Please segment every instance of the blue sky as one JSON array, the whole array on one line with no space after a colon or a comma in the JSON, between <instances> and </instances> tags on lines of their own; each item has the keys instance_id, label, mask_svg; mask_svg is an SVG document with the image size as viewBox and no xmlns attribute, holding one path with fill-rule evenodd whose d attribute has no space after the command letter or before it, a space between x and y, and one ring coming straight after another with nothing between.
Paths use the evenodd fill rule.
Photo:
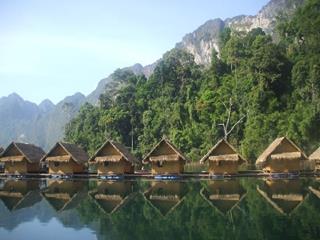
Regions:
<instances>
[{"instance_id":1,"label":"blue sky","mask_svg":"<svg viewBox=\"0 0 320 240\"><path fill-rule=\"evenodd\" d=\"M191 32L209 19L220 18L224 19L242 14L256 14L269 0L243 0L239 1L231 0L134 0L90 0L0 0L0 97L16 92L25 99L38 103L47 98L56 103L66 96L81 92L86 95L94 90L99 80L107 76L116 69L139 63L143 65L149 64L160 58L164 52L174 47L175 43L180 41L185 34Z\"/></svg>"}]
</instances>

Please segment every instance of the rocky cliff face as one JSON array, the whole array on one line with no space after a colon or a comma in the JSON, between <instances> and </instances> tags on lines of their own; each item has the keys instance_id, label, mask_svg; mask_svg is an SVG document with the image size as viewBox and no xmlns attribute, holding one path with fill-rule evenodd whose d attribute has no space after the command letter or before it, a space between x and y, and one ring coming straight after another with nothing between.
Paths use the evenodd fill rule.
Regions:
<instances>
[{"instance_id":1,"label":"rocky cliff face","mask_svg":"<svg viewBox=\"0 0 320 240\"><path fill-rule=\"evenodd\" d=\"M305 1L303 0L271 0L268 4L261 9L257 15L253 16L242 15L224 20L219 19L209 20L193 32L186 35L181 42L176 44L176 48L181 48L186 50L194 55L196 63L199 64L208 65L211 61L211 55L214 48L219 53L219 35L225 27L229 27L233 30L247 32L255 28L261 28L268 34L273 34L274 32L276 18L281 14L290 14Z\"/></svg>"}]
</instances>

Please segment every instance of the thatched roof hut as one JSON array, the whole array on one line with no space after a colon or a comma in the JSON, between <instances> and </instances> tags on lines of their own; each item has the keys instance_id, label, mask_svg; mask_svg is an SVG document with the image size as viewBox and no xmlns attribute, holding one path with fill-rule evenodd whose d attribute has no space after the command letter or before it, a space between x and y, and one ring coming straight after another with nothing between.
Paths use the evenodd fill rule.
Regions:
<instances>
[{"instance_id":1,"label":"thatched roof hut","mask_svg":"<svg viewBox=\"0 0 320 240\"><path fill-rule=\"evenodd\" d=\"M81 201L83 200L86 195L86 191L84 189L84 182L80 181L57 181L56 180L49 182L49 187L45 189L41 192L43 196L51 206L58 212L60 212L72 209L78 206Z\"/></svg>"},{"instance_id":2,"label":"thatched roof hut","mask_svg":"<svg viewBox=\"0 0 320 240\"><path fill-rule=\"evenodd\" d=\"M263 168L268 167L272 171L279 171L283 170L285 171L296 170L300 170L300 160L305 160L308 158L305 154L296 144L286 137L281 137L274 140L268 147L258 158L256 162L256 165ZM287 161L286 164L283 164L283 161Z\"/></svg>"},{"instance_id":3,"label":"thatched roof hut","mask_svg":"<svg viewBox=\"0 0 320 240\"><path fill-rule=\"evenodd\" d=\"M68 143L62 142L57 142L51 150L43 157L41 161L47 162L49 165L49 173L81 173L84 171L85 165L88 162L89 158L88 154L81 148L75 144Z\"/></svg>"},{"instance_id":4,"label":"thatched roof hut","mask_svg":"<svg viewBox=\"0 0 320 240\"><path fill-rule=\"evenodd\" d=\"M126 147L119 143L115 142L111 140L107 140L97 151L90 159L90 163L98 164L97 165L98 174L113 174L134 173L134 165L140 163L130 152Z\"/></svg>"},{"instance_id":5,"label":"thatched roof hut","mask_svg":"<svg viewBox=\"0 0 320 240\"><path fill-rule=\"evenodd\" d=\"M39 147L32 144L20 143L13 142L1 153L0 160L1 162L5 163L5 173L18 173L23 174L21 173L39 172L39 163L41 159L46 153Z\"/></svg>"},{"instance_id":6,"label":"thatched roof hut","mask_svg":"<svg viewBox=\"0 0 320 240\"><path fill-rule=\"evenodd\" d=\"M244 198L246 194L245 189L241 185L239 179L232 179L234 180L220 181L213 181L208 184L208 186L201 189L200 194L209 204L211 206L218 210L221 214L225 215L233 210Z\"/></svg>"},{"instance_id":7,"label":"thatched roof hut","mask_svg":"<svg viewBox=\"0 0 320 240\"><path fill-rule=\"evenodd\" d=\"M122 207L133 197L133 189L132 182L109 182L102 181L98 183L98 188L88 193L91 198L102 211L107 214L112 214L119 210Z\"/></svg>"},{"instance_id":8,"label":"thatched roof hut","mask_svg":"<svg viewBox=\"0 0 320 240\"><path fill-rule=\"evenodd\" d=\"M22 143L13 142L2 152L1 156L0 161L7 162L23 161L24 160L28 161L30 163L39 163L42 158L45 154L45 153L41 148L37 146L32 144Z\"/></svg>"},{"instance_id":9,"label":"thatched roof hut","mask_svg":"<svg viewBox=\"0 0 320 240\"><path fill-rule=\"evenodd\" d=\"M152 184L154 185L144 193L144 198L149 202L151 206L163 216L165 217L180 205L184 199L185 196L187 192L183 182L157 182Z\"/></svg>"},{"instance_id":10,"label":"thatched roof hut","mask_svg":"<svg viewBox=\"0 0 320 240\"><path fill-rule=\"evenodd\" d=\"M185 155L175 146L166 138L164 137L160 142L156 144L152 150L145 156L142 162L145 164L151 163L152 174L177 174L183 172L183 168L186 161L189 161Z\"/></svg>"},{"instance_id":11,"label":"thatched roof hut","mask_svg":"<svg viewBox=\"0 0 320 240\"><path fill-rule=\"evenodd\" d=\"M24 208L30 207L37 203L41 201L41 195L40 195L38 183L35 181L24 181L26 182L11 180L9 180L5 182L4 187L0 189L0 198L1 200L9 211L13 211Z\"/></svg>"},{"instance_id":12,"label":"thatched roof hut","mask_svg":"<svg viewBox=\"0 0 320 240\"><path fill-rule=\"evenodd\" d=\"M209 172L214 173L222 174L226 173L230 174L237 173L238 171L238 167L242 164L246 162L246 161L236 150L231 144L224 139L221 139L216 145L212 147L209 151L200 161L200 163L203 163L209 160Z\"/></svg>"},{"instance_id":13,"label":"thatched roof hut","mask_svg":"<svg viewBox=\"0 0 320 240\"><path fill-rule=\"evenodd\" d=\"M284 215L289 215L300 206L303 202L307 195L304 191L299 180L266 180L262 186L257 186L257 190L267 201L270 205L280 213Z\"/></svg>"}]
</instances>

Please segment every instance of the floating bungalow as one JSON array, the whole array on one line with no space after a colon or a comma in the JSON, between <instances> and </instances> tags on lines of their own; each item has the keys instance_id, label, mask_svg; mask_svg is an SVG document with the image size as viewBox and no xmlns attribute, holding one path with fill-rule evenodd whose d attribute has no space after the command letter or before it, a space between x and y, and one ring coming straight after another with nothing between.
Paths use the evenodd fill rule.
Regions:
<instances>
[{"instance_id":1,"label":"floating bungalow","mask_svg":"<svg viewBox=\"0 0 320 240\"><path fill-rule=\"evenodd\" d=\"M303 190L301 183L298 179L292 180L283 180L266 180L262 186L257 186L257 190L266 200L270 205L280 213L284 215L289 215L300 206L303 202L307 195Z\"/></svg>"},{"instance_id":2,"label":"floating bungalow","mask_svg":"<svg viewBox=\"0 0 320 240\"><path fill-rule=\"evenodd\" d=\"M40 162L41 158L45 155L45 152L39 147L32 144L20 143L13 142L1 153L0 162L4 163L4 170L6 174L21 174L34 173L38 173L40 168Z\"/></svg>"},{"instance_id":3,"label":"floating bungalow","mask_svg":"<svg viewBox=\"0 0 320 240\"><path fill-rule=\"evenodd\" d=\"M183 182L152 182L152 185L144 194L145 199L149 202L151 206L157 210L162 216L166 216L182 203L187 192L185 186Z\"/></svg>"},{"instance_id":4,"label":"floating bungalow","mask_svg":"<svg viewBox=\"0 0 320 240\"><path fill-rule=\"evenodd\" d=\"M320 147L312 153L309 157L309 160L313 162L314 162L314 170L316 171L320 171Z\"/></svg>"},{"instance_id":5,"label":"floating bungalow","mask_svg":"<svg viewBox=\"0 0 320 240\"><path fill-rule=\"evenodd\" d=\"M245 198L246 192L240 183L240 179L232 179L234 180L218 181L213 181L209 182L207 186L201 189L200 194L209 204L211 206L218 210L223 216L230 212Z\"/></svg>"},{"instance_id":6,"label":"floating bungalow","mask_svg":"<svg viewBox=\"0 0 320 240\"><path fill-rule=\"evenodd\" d=\"M200 163L203 163L209 160L209 174L219 175L228 174L236 174L238 173L238 169L240 165L246 162L246 161L236 150L233 146L224 139L221 139L216 145L212 147L209 151L200 161Z\"/></svg>"},{"instance_id":7,"label":"floating bungalow","mask_svg":"<svg viewBox=\"0 0 320 240\"><path fill-rule=\"evenodd\" d=\"M89 192L89 195L103 213L112 215L114 213L122 207L130 200L133 195L133 186L132 182L116 182L112 181L108 182L104 181L100 181L98 184L97 189Z\"/></svg>"},{"instance_id":8,"label":"floating bungalow","mask_svg":"<svg viewBox=\"0 0 320 240\"><path fill-rule=\"evenodd\" d=\"M42 159L41 161L48 163L48 168L49 174L77 174L86 172L86 165L88 161L89 157L87 153L81 148L74 144L66 143L62 142L58 142Z\"/></svg>"},{"instance_id":9,"label":"floating bungalow","mask_svg":"<svg viewBox=\"0 0 320 240\"><path fill-rule=\"evenodd\" d=\"M155 175L159 174L160 175L174 175L178 174L183 173L185 164L188 159L183 155L181 151L176 148L168 139L164 138L145 156L142 162L145 164L151 163L151 173Z\"/></svg>"},{"instance_id":10,"label":"floating bungalow","mask_svg":"<svg viewBox=\"0 0 320 240\"><path fill-rule=\"evenodd\" d=\"M79 203L83 200L86 195L86 191L84 189L85 186L83 181L65 181L53 180L49 180L47 188L42 191L42 195L46 200L55 210L55 211L60 212L72 209L78 206Z\"/></svg>"},{"instance_id":11,"label":"floating bungalow","mask_svg":"<svg viewBox=\"0 0 320 240\"><path fill-rule=\"evenodd\" d=\"M126 147L119 143L109 140L101 146L90 160L89 162L92 164L96 164L97 170L98 175L109 175L130 174L134 174L134 165L140 162L130 153Z\"/></svg>"},{"instance_id":12,"label":"floating bungalow","mask_svg":"<svg viewBox=\"0 0 320 240\"><path fill-rule=\"evenodd\" d=\"M25 181L13 180L9 180L4 183L4 185L0 190L0 198L1 200L9 211L13 211L24 208L30 207L37 203L38 202L40 202L42 198L39 191L39 185L37 181Z\"/></svg>"},{"instance_id":13,"label":"floating bungalow","mask_svg":"<svg viewBox=\"0 0 320 240\"><path fill-rule=\"evenodd\" d=\"M303 166L302 161L307 159L305 153L296 145L289 139L285 137L281 137L274 140L269 146L259 157L256 162L256 165L260 168L262 168L264 172L275 173L279 173L284 172L288 173L293 172L299 172Z\"/></svg>"}]
</instances>

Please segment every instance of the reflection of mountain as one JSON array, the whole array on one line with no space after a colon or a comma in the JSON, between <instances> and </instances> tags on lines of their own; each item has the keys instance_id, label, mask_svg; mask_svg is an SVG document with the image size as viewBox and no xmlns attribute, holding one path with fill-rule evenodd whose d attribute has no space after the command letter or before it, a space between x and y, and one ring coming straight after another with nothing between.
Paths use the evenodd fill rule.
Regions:
<instances>
[{"instance_id":1,"label":"reflection of mountain","mask_svg":"<svg viewBox=\"0 0 320 240\"><path fill-rule=\"evenodd\" d=\"M39 183L36 181L24 181L8 180L0 190L0 198L3 203L9 211L14 211L19 209L26 208L30 207L41 200L41 196L39 192Z\"/></svg>"},{"instance_id":2,"label":"reflection of mountain","mask_svg":"<svg viewBox=\"0 0 320 240\"><path fill-rule=\"evenodd\" d=\"M125 205L133 195L133 183L131 182L106 182L102 181L98 183L98 187L94 190L90 192L89 191L89 195L103 212L107 214L112 214Z\"/></svg>"},{"instance_id":3,"label":"reflection of mountain","mask_svg":"<svg viewBox=\"0 0 320 240\"><path fill-rule=\"evenodd\" d=\"M306 195L301 184L301 181L297 179L298 180L266 180L261 186L257 186L257 190L270 204L275 209L282 214L287 215L291 214L294 210L298 208L305 199Z\"/></svg>"},{"instance_id":4,"label":"reflection of mountain","mask_svg":"<svg viewBox=\"0 0 320 240\"><path fill-rule=\"evenodd\" d=\"M185 183L181 182L152 182L152 184L151 188L144 193L144 196L152 206L160 212L162 216L166 216L167 215L175 209L183 200L187 192L186 188Z\"/></svg>"},{"instance_id":5,"label":"reflection of mountain","mask_svg":"<svg viewBox=\"0 0 320 240\"><path fill-rule=\"evenodd\" d=\"M245 197L246 193L244 189L241 185L239 179L232 179L234 180L220 181L210 181L207 186L200 191L201 196L212 206L224 215L231 211L235 207L239 204L244 197Z\"/></svg>"},{"instance_id":6,"label":"reflection of mountain","mask_svg":"<svg viewBox=\"0 0 320 240\"><path fill-rule=\"evenodd\" d=\"M54 181L49 181L48 186L49 187L42 192L42 193L44 197L53 208L58 212L72 209L78 206L78 205L83 199L86 194L83 190L85 185L83 181L58 181L52 180Z\"/></svg>"}]
</instances>

